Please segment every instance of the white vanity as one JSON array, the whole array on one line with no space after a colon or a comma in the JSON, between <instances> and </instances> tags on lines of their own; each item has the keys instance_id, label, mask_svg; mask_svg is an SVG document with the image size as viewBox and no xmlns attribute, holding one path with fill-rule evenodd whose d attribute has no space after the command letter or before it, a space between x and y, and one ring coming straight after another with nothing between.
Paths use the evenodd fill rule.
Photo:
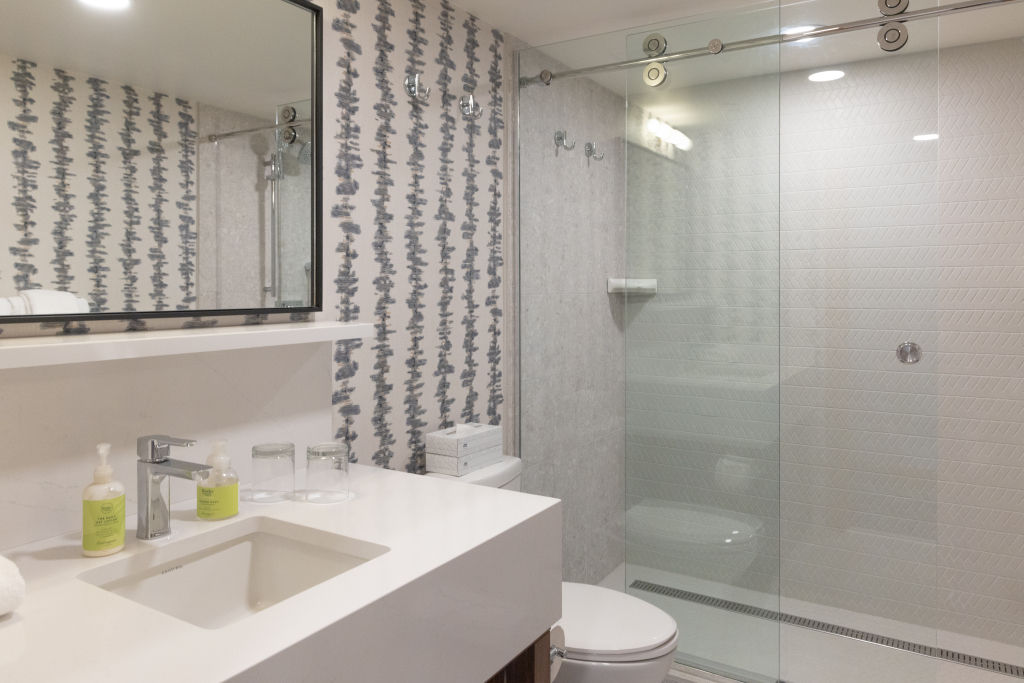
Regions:
<instances>
[{"instance_id":1,"label":"white vanity","mask_svg":"<svg viewBox=\"0 0 1024 683\"><path fill-rule=\"evenodd\" d=\"M216 523L197 521L190 506L175 509L170 538L141 543L129 529L126 550L106 558L81 558L79 534L70 534L7 551L28 581L28 597L16 614L0 621L0 680L22 682L301 681L482 683L528 647L561 617L561 509L557 500L355 465L352 469L353 500L329 506L292 502L263 505L244 503L238 517Z\"/></svg>"}]
</instances>

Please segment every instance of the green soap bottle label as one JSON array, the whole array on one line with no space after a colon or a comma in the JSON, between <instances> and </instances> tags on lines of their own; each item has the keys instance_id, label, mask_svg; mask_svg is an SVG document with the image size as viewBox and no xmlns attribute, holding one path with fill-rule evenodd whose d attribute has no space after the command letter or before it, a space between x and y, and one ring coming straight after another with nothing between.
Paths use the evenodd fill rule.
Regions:
<instances>
[{"instance_id":1,"label":"green soap bottle label","mask_svg":"<svg viewBox=\"0 0 1024 683\"><path fill-rule=\"evenodd\" d=\"M83 549L87 551L100 551L113 549L124 545L125 533L125 495L114 498L99 500L83 500Z\"/></svg>"},{"instance_id":2,"label":"green soap bottle label","mask_svg":"<svg viewBox=\"0 0 1024 683\"><path fill-rule=\"evenodd\" d=\"M214 520L232 517L238 513L238 482L230 485L211 487L197 486L197 516L201 519Z\"/></svg>"}]
</instances>

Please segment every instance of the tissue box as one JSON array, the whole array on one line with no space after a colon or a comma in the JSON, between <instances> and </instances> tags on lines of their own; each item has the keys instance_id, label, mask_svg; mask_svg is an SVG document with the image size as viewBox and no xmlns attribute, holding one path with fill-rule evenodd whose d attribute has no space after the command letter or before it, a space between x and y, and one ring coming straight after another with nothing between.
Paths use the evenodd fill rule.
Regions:
<instances>
[{"instance_id":1,"label":"tissue box","mask_svg":"<svg viewBox=\"0 0 1024 683\"><path fill-rule=\"evenodd\" d=\"M502 430L500 425L489 425L476 423L458 424L451 428L430 433L426 435L425 449L427 453L451 456L465 456L497 448L500 454L502 446Z\"/></svg>"},{"instance_id":2,"label":"tissue box","mask_svg":"<svg viewBox=\"0 0 1024 683\"><path fill-rule=\"evenodd\" d=\"M485 467L500 461L503 455L501 446L497 446L484 451L469 455L455 456L426 452L425 469L429 472L454 476L462 476L477 469Z\"/></svg>"}]
</instances>

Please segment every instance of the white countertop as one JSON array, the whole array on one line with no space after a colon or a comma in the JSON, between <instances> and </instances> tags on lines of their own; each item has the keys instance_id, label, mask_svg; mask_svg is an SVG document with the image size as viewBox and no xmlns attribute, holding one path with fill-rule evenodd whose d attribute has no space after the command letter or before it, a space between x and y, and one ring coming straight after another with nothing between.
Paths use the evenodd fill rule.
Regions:
<instances>
[{"instance_id":1,"label":"white countertop","mask_svg":"<svg viewBox=\"0 0 1024 683\"><path fill-rule=\"evenodd\" d=\"M135 518L130 510L125 551L105 558L84 558L80 552L80 534L75 533L4 551L17 564L28 582L28 598L14 615L0 620L0 680L7 682L168 681L274 680L285 671L290 680L385 681L405 680L479 683L522 650L560 617L561 565L561 513L559 500L355 465L351 468L354 499L333 505L288 502L265 505L242 502L239 516L222 522L195 521L189 508L173 512L171 539L144 543L134 538ZM244 619L215 630L197 627L77 579L83 572L161 544L202 533L216 526L259 514L387 546L390 551L340 575ZM424 628L424 620L433 620L435 629Z\"/></svg>"}]
</instances>

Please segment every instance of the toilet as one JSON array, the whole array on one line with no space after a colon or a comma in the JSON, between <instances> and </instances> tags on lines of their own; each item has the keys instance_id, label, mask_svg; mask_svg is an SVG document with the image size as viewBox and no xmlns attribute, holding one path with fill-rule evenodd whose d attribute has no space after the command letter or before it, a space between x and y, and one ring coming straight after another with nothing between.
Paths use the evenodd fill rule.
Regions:
<instances>
[{"instance_id":1,"label":"toilet","mask_svg":"<svg viewBox=\"0 0 1024 683\"><path fill-rule=\"evenodd\" d=\"M662 683L670 668L676 651L677 629L675 621L664 611L640 599L612 589L579 583L564 582L562 588L562 617L556 625L564 634L564 656L554 679L555 683ZM518 458L504 455L500 462L474 471L461 477L431 473L427 475L456 482L520 490L522 463Z\"/></svg>"}]
</instances>

